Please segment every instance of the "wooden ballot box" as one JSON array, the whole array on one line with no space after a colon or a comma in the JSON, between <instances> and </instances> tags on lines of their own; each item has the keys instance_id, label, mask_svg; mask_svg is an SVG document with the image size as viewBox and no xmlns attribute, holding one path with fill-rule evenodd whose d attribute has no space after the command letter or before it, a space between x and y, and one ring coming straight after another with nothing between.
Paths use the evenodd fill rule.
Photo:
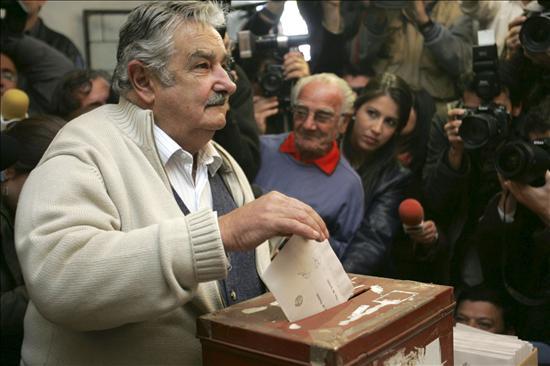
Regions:
<instances>
[{"instance_id":1,"label":"wooden ballot box","mask_svg":"<svg viewBox=\"0 0 550 366\"><path fill-rule=\"evenodd\" d=\"M201 340L203 356L203 365L359 365L440 365L453 365L453 316L454 301L451 287L375 277L354 275L350 274L354 285L354 296L345 303L294 323L288 321L272 295L268 293L214 313L202 316L198 321L198 336Z\"/></svg>"}]
</instances>

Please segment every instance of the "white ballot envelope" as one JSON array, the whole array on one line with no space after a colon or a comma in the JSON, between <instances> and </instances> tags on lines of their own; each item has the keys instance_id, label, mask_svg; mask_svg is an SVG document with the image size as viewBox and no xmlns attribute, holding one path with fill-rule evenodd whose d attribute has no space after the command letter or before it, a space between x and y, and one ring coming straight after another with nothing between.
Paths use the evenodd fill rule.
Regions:
<instances>
[{"instance_id":1,"label":"white ballot envelope","mask_svg":"<svg viewBox=\"0 0 550 366\"><path fill-rule=\"evenodd\" d=\"M348 300L353 292L353 285L327 240L320 242L309 240L293 235L261 276L263 281L275 297L289 321L294 322L338 305Z\"/></svg>"}]
</instances>

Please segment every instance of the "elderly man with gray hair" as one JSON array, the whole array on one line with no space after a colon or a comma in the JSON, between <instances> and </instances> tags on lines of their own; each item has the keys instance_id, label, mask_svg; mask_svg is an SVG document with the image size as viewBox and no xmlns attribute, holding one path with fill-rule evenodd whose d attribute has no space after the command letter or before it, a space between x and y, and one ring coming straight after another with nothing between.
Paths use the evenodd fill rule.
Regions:
<instances>
[{"instance_id":1,"label":"elderly man with gray hair","mask_svg":"<svg viewBox=\"0 0 550 366\"><path fill-rule=\"evenodd\" d=\"M340 256L360 225L363 216L364 192L360 178L348 162L340 153L337 142L339 135L344 133L352 114L355 94L344 80L331 73L323 73L300 78L291 92L292 113L294 126L293 132L274 135L264 135L260 137L261 167L254 181L265 191L278 191L300 200L312 206L324 220L330 232L330 243L336 254Z\"/></svg>"},{"instance_id":2,"label":"elderly man with gray hair","mask_svg":"<svg viewBox=\"0 0 550 366\"><path fill-rule=\"evenodd\" d=\"M275 236L297 234L310 239L323 240L328 237L328 230L319 215L308 205L278 193L269 194L255 201L246 178L232 157L210 139L216 131L224 126L228 96L236 90L225 68L228 56L216 28L223 25L224 13L215 3L196 1L147 2L134 10L121 30L113 88L122 95L119 104L102 106L73 120L60 132L23 188L16 218L16 246L30 298L25 320L25 337L22 349L22 363L30 365L201 365L200 345L195 336L196 318L201 315L261 294L264 290L258 275L269 264L270 256L267 239Z\"/></svg>"}]
</instances>

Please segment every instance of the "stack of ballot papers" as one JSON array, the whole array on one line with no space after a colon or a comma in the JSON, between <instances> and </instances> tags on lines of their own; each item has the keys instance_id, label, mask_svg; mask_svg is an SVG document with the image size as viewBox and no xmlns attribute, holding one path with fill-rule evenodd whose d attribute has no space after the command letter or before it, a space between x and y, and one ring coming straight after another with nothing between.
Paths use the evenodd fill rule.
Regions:
<instances>
[{"instance_id":1,"label":"stack of ballot papers","mask_svg":"<svg viewBox=\"0 0 550 366\"><path fill-rule=\"evenodd\" d=\"M496 334L458 323L454 327L453 335L454 347L454 364L459 366L492 365L519 365L529 356L533 349L533 347L529 342L523 341L515 336Z\"/></svg>"},{"instance_id":2,"label":"stack of ballot papers","mask_svg":"<svg viewBox=\"0 0 550 366\"><path fill-rule=\"evenodd\" d=\"M310 240L294 235L286 243L261 276L263 281L267 286L281 307L288 320L292 322L300 320L336 306L348 300L353 293L353 285L327 240L320 242Z\"/></svg>"}]
</instances>

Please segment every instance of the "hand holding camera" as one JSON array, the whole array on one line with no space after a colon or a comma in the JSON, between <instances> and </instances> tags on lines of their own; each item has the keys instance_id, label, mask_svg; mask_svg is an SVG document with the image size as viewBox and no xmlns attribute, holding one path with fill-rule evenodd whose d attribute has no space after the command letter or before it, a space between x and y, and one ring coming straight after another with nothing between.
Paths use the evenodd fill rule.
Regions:
<instances>
[{"instance_id":1,"label":"hand holding camera","mask_svg":"<svg viewBox=\"0 0 550 366\"><path fill-rule=\"evenodd\" d=\"M460 108L455 108L448 111L449 120L444 126L444 130L450 144L450 147L448 155L448 160L451 166L455 170L459 170L461 165L464 151L464 143L459 133L460 127L462 124L462 117L467 110Z\"/></svg>"},{"instance_id":2,"label":"hand holding camera","mask_svg":"<svg viewBox=\"0 0 550 366\"><path fill-rule=\"evenodd\" d=\"M510 180L504 182L504 186L509 190L516 200L528 208L540 217L547 227L550 227L550 172L548 169L545 174L545 185L538 187L534 187L530 185Z\"/></svg>"},{"instance_id":3,"label":"hand holding camera","mask_svg":"<svg viewBox=\"0 0 550 366\"><path fill-rule=\"evenodd\" d=\"M520 35L521 28L523 24L527 18L522 14L511 21L508 26L508 32L505 43L506 45L506 59L511 59L512 55L516 53L521 46Z\"/></svg>"},{"instance_id":4,"label":"hand holding camera","mask_svg":"<svg viewBox=\"0 0 550 366\"><path fill-rule=\"evenodd\" d=\"M270 116L276 115L279 111L279 102L277 96L267 97L257 96L253 96L254 109L254 113L257 126L260 134L264 134L267 128L266 121Z\"/></svg>"},{"instance_id":5,"label":"hand holding camera","mask_svg":"<svg viewBox=\"0 0 550 366\"><path fill-rule=\"evenodd\" d=\"M285 80L297 79L303 77L310 75L310 71L308 63L306 62L302 53L298 51L290 51L284 55L284 60L283 65Z\"/></svg>"}]
</instances>

